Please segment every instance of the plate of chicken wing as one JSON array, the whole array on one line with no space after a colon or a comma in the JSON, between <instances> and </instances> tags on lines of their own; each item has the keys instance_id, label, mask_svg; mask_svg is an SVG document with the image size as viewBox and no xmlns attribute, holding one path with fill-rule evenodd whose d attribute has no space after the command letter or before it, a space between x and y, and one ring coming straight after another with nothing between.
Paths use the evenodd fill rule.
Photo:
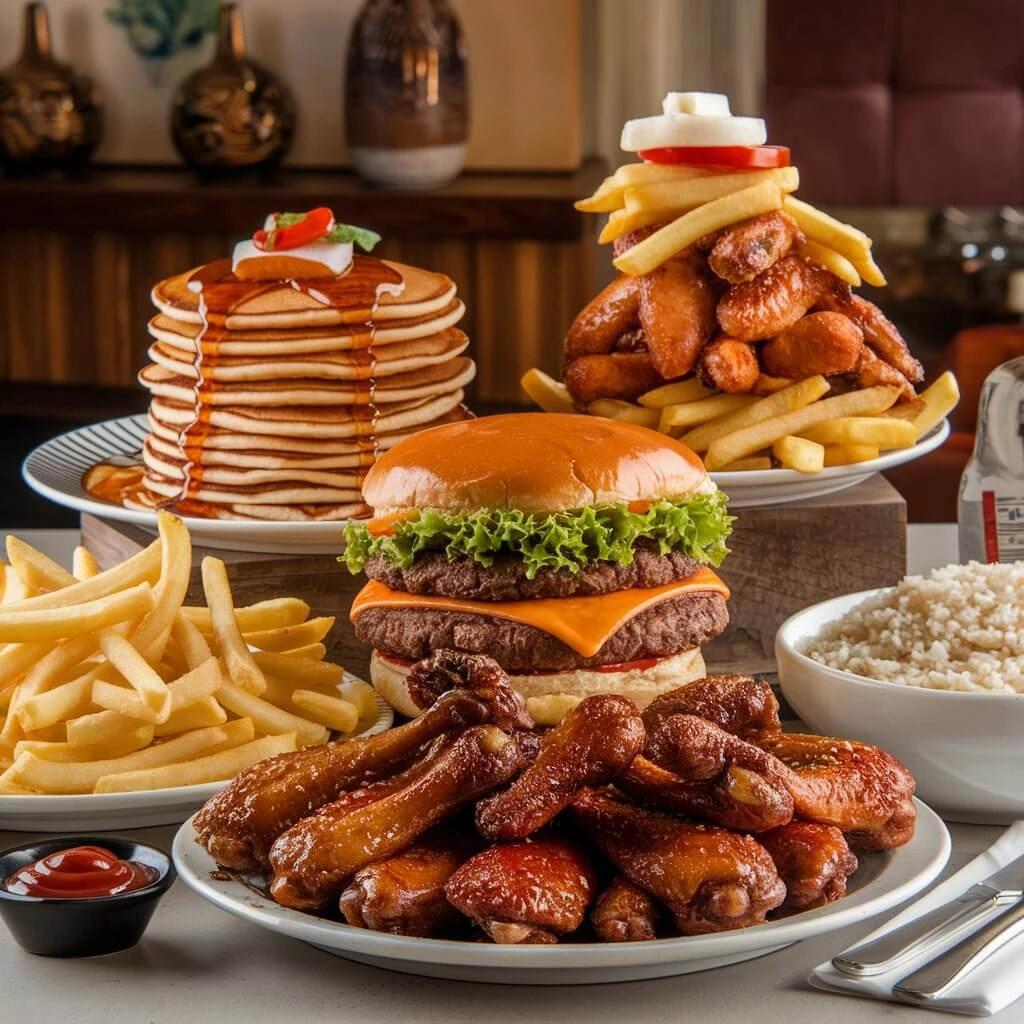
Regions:
<instances>
[{"instance_id":1,"label":"plate of chicken wing","mask_svg":"<svg viewBox=\"0 0 1024 1024\"><path fill-rule=\"evenodd\" d=\"M770 685L742 675L708 677L663 694L642 709L625 697L607 694L584 698L551 729L538 729L499 665L485 656L438 650L414 670L433 677L438 697L419 717L379 735L277 756L244 771L180 828L174 843L174 860L184 882L227 913L350 959L425 976L530 984L596 983L683 974L747 959L885 911L935 879L949 855L949 836L939 817L913 797L914 779L899 761L878 748L837 738L783 733Z\"/></svg>"}]
</instances>

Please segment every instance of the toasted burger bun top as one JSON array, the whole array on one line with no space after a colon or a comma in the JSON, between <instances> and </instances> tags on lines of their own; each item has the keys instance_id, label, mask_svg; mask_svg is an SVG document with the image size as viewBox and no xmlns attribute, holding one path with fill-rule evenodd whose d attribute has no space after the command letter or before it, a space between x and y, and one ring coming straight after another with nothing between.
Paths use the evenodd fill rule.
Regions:
<instances>
[{"instance_id":1,"label":"toasted burger bun top","mask_svg":"<svg viewBox=\"0 0 1024 1024\"><path fill-rule=\"evenodd\" d=\"M684 498L713 487L699 458L678 440L644 427L594 416L550 413L513 413L448 424L418 432L383 454L367 474L362 487L364 498L378 516L411 508L433 508L462 512L483 509L516 509L528 512L554 512L604 504Z\"/></svg>"}]
</instances>

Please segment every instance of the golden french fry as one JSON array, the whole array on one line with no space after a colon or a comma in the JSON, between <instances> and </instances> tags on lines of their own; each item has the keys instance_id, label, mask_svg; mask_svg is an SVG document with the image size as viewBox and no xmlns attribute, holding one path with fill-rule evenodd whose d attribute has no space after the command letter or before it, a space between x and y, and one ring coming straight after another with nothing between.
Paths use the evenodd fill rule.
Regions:
<instances>
[{"instance_id":1,"label":"golden french fry","mask_svg":"<svg viewBox=\"0 0 1024 1024\"><path fill-rule=\"evenodd\" d=\"M295 732L299 746L319 745L327 742L330 734L326 727L291 713L270 703L232 683L224 683L217 696L222 706L237 715L250 718L258 732L269 735Z\"/></svg>"},{"instance_id":2,"label":"golden french fry","mask_svg":"<svg viewBox=\"0 0 1024 1024\"><path fill-rule=\"evenodd\" d=\"M153 606L153 593L148 583L141 583L136 586L111 595L73 606L25 610L12 610L6 607L0 608L0 642L19 642L52 641L94 632L116 624L139 618ZM95 581L91 580L79 585L84 587Z\"/></svg>"},{"instance_id":3,"label":"golden french fry","mask_svg":"<svg viewBox=\"0 0 1024 1024\"><path fill-rule=\"evenodd\" d=\"M192 561L190 536L182 520L161 510L158 516L161 551L161 566L159 578L154 587L154 606L130 639L134 646L152 660L160 660L169 635L188 588Z\"/></svg>"},{"instance_id":4,"label":"golden french fry","mask_svg":"<svg viewBox=\"0 0 1024 1024\"><path fill-rule=\"evenodd\" d=\"M584 698L569 694L549 694L530 697L526 699L527 710L538 726L554 726L560 722L565 713L577 705Z\"/></svg>"},{"instance_id":5,"label":"golden french fry","mask_svg":"<svg viewBox=\"0 0 1024 1024\"><path fill-rule=\"evenodd\" d=\"M335 623L335 618L331 616L313 618L297 625L268 630L253 631L243 633L243 638L247 645L263 651L278 652L292 651L305 645L322 641Z\"/></svg>"},{"instance_id":6,"label":"golden french fry","mask_svg":"<svg viewBox=\"0 0 1024 1024\"><path fill-rule=\"evenodd\" d=\"M298 747L295 733L263 737L235 747L185 762L153 768L107 775L98 780L93 791L97 794L149 790L195 785L229 779L250 766L277 754L295 751Z\"/></svg>"},{"instance_id":7,"label":"golden french fry","mask_svg":"<svg viewBox=\"0 0 1024 1024\"><path fill-rule=\"evenodd\" d=\"M915 421L927 408L927 404L920 396L913 399L901 401L896 405L882 413L880 417Z\"/></svg>"},{"instance_id":8,"label":"golden french fry","mask_svg":"<svg viewBox=\"0 0 1024 1024\"><path fill-rule=\"evenodd\" d=\"M537 368L531 368L521 378L520 385L530 399L546 412L570 413L574 411L573 401L565 385Z\"/></svg>"},{"instance_id":9,"label":"golden french fry","mask_svg":"<svg viewBox=\"0 0 1024 1024\"><path fill-rule=\"evenodd\" d=\"M766 181L704 204L682 215L623 253L613 260L614 266L623 273L634 275L646 274L705 235L729 225L781 207L784 194L774 182Z\"/></svg>"},{"instance_id":10,"label":"golden french fry","mask_svg":"<svg viewBox=\"0 0 1024 1024\"><path fill-rule=\"evenodd\" d=\"M879 386L828 398L744 428L718 438L709 445L704 461L709 472L770 446L779 438L789 435L800 435L813 426L837 417L863 415L874 416L893 405L899 395L899 388Z\"/></svg>"},{"instance_id":11,"label":"golden french fry","mask_svg":"<svg viewBox=\"0 0 1024 1024\"><path fill-rule=\"evenodd\" d=\"M155 726L153 732L156 737L172 735L200 728L219 725L227 721L227 714L214 697L208 696L172 712L166 722Z\"/></svg>"},{"instance_id":12,"label":"golden french fry","mask_svg":"<svg viewBox=\"0 0 1024 1024\"><path fill-rule=\"evenodd\" d=\"M268 652L302 660L318 661L322 661L326 655L326 647L323 643L315 642L278 652Z\"/></svg>"},{"instance_id":13,"label":"golden french fry","mask_svg":"<svg viewBox=\"0 0 1024 1024\"><path fill-rule=\"evenodd\" d=\"M270 652L255 652L253 656L255 662L263 672L271 674L286 681L321 686L336 686L342 681L343 673L342 667L328 662L320 662L290 655Z\"/></svg>"},{"instance_id":14,"label":"golden french fry","mask_svg":"<svg viewBox=\"0 0 1024 1024\"><path fill-rule=\"evenodd\" d=\"M737 472L760 471L772 469L772 459L768 456L754 455L739 459L732 462L719 468L716 472L720 473L731 472Z\"/></svg>"},{"instance_id":15,"label":"golden french fry","mask_svg":"<svg viewBox=\"0 0 1024 1024\"><path fill-rule=\"evenodd\" d=\"M854 264L845 256L818 242L812 240L808 240L798 248L799 254L829 270L837 277L854 287L859 287L861 283L861 276Z\"/></svg>"},{"instance_id":16,"label":"golden french fry","mask_svg":"<svg viewBox=\"0 0 1024 1024\"><path fill-rule=\"evenodd\" d=\"M157 707L151 707L131 688L115 684L103 679L94 681L91 693L91 704L115 712L126 718L156 725L167 720L171 713L169 696L163 704Z\"/></svg>"},{"instance_id":17,"label":"golden french fry","mask_svg":"<svg viewBox=\"0 0 1024 1024\"><path fill-rule=\"evenodd\" d=\"M620 166L611 176L605 179L591 197L576 202L574 207L582 212L611 212L622 206L624 189L631 186L659 181L675 180L680 181L708 175L710 171L679 165L648 163L633 163Z\"/></svg>"},{"instance_id":18,"label":"golden french fry","mask_svg":"<svg viewBox=\"0 0 1024 1024\"><path fill-rule=\"evenodd\" d=\"M879 457L879 448L870 446L850 444L831 444L825 445L824 456L824 465L827 467L853 464L872 460Z\"/></svg>"},{"instance_id":19,"label":"golden french fry","mask_svg":"<svg viewBox=\"0 0 1024 1024\"><path fill-rule=\"evenodd\" d=\"M801 436L821 444L864 445L883 450L911 447L916 441L914 425L907 421L881 417L838 417L800 431Z\"/></svg>"},{"instance_id":20,"label":"golden french fry","mask_svg":"<svg viewBox=\"0 0 1024 1024\"><path fill-rule=\"evenodd\" d=\"M11 533L6 539L6 551L11 565L21 578L26 586L49 591L60 589L76 583L75 577L47 556Z\"/></svg>"},{"instance_id":21,"label":"golden french fry","mask_svg":"<svg viewBox=\"0 0 1024 1024\"><path fill-rule=\"evenodd\" d=\"M359 720L359 708L354 704L338 696L329 696L319 692L306 689L296 689L292 694L292 704L312 720L338 732L347 733L355 729Z\"/></svg>"},{"instance_id":22,"label":"golden french fry","mask_svg":"<svg viewBox=\"0 0 1024 1024\"><path fill-rule=\"evenodd\" d=\"M853 226L842 222L807 203L787 194L782 203L782 208L793 217L808 239L819 243L828 247L849 259L856 267L858 263L870 258L871 240L866 234Z\"/></svg>"},{"instance_id":23,"label":"golden french fry","mask_svg":"<svg viewBox=\"0 0 1024 1024\"><path fill-rule=\"evenodd\" d=\"M953 374L947 370L918 397L925 402L926 407L914 421L916 439L920 440L926 434L952 411L958 403L960 395L958 384Z\"/></svg>"},{"instance_id":24,"label":"golden french fry","mask_svg":"<svg viewBox=\"0 0 1024 1024\"><path fill-rule=\"evenodd\" d=\"M596 399L587 404L587 412L590 414L632 423L653 429L657 428L659 419L659 410L644 408L631 403L615 399Z\"/></svg>"},{"instance_id":25,"label":"golden french fry","mask_svg":"<svg viewBox=\"0 0 1024 1024\"><path fill-rule=\"evenodd\" d=\"M645 408L659 409L672 405L690 402L716 395L718 392L701 384L696 377L689 378L660 386L642 394L637 399L637 403Z\"/></svg>"},{"instance_id":26,"label":"golden french fry","mask_svg":"<svg viewBox=\"0 0 1024 1024\"><path fill-rule=\"evenodd\" d=\"M102 571L94 556L83 545L79 545L74 548L72 567L72 574L77 580L82 581L95 577Z\"/></svg>"},{"instance_id":27,"label":"golden french fry","mask_svg":"<svg viewBox=\"0 0 1024 1024\"><path fill-rule=\"evenodd\" d=\"M878 287L886 286L887 281L883 273L874 260L870 252L866 256L852 261L855 269L863 279L865 283Z\"/></svg>"},{"instance_id":28,"label":"golden french fry","mask_svg":"<svg viewBox=\"0 0 1024 1024\"><path fill-rule=\"evenodd\" d=\"M775 441L772 447L773 454L779 461L783 468L789 468L804 473L817 473L821 471L824 465L824 446L801 437L787 435Z\"/></svg>"},{"instance_id":29,"label":"golden french fry","mask_svg":"<svg viewBox=\"0 0 1024 1024\"><path fill-rule=\"evenodd\" d=\"M53 644L49 642L37 643L11 644L4 645L0 651L0 687L6 688L27 672L49 652L53 650Z\"/></svg>"},{"instance_id":30,"label":"golden french fry","mask_svg":"<svg viewBox=\"0 0 1024 1024\"><path fill-rule=\"evenodd\" d=\"M673 428L693 427L748 407L758 402L757 397L743 394L722 394L704 399L666 406L660 410L658 429L664 433Z\"/></svg>"},{"instance_id":31,"label":"golden french fry","mask_svg":"<svg viewBox=\"0 0 1024 1024\"><path fill-rule=\"evenodd\" d=\"M170 698L170 711L167 717L157 718L140 693L107 683L97 683L93 690L92 698L94 703L127 717L151 722L156 725L165 724L173 714L214 694L222 686L223 678L218 660L211 656L206 662L165 685Z\"/></svg>"},{"instance_id":32,"label":"golden french fry","mask_svg":"<svg viewBox=\"0 0 1024 1024\"><path fill-rule=\"evenodd\" d=\"M761 396L769 396L796 383L795 379L777 377L761 374L755 383L751 393Z\"/></svg>"},{"instance_id":33,"label":"golden french fry","mask_svg":"<svg viewBox=\"0 0 1024 1024\"><path fill-rule=\"evenodd\" d=\"M214 655L204 635L200 630L184 613L182 608L175 619L172 634L180 649L186 665L191 669L197 668Z\"/></svg>"},{"instance_id":34,"label":"golden french fry","mask_svg":"<svg viewBox=\"0 0 1024 1024\"><path fill-rule=\"evenodd\" d=\"M796 166L784 168L714 175L683 181L665 181L628 187L624 194L624 207L628 213L656 212L664 216L678 213L765 183L773 184L782 192L794 192L799 184L799 175Z\"/></svg>"},{"instance_id":35,"label":"golden french fry","mask_svg":"<svg viewBox=\"0 0 1024 1024\"><path fill-rule=\"evenodd\" d=\"M0 592L0 606L18 603L35 594L36 588L27 586L23 579L14 568L6 563L1 563L5 566L3 575L2 588Z\"/></svg>"},{"instance_id":36,"label":"golden french fry","mask_svg":"<svg viewBox=\"0 0 1024 1024\"><path fill-rule=\"evenodd\" d=\"M285 597L266 600L249 606L235 608L234 612L238 627L243 633L285 627L301 623L308 618L310 610L308 603L296 598ZM213 629L210 608L183 606L181 610L183 616L195 625L206 635L213 635Z\"/></svg>"},{"instance_id":37,"label":"golden french fry","mask_svg":"<svg viewBox=\"0 0 1024 1024\"><path fill-rule=\"evenodd\" d=\"M117 758L147 747L154 739L154 727L146 723L137 723L121 730L117 735L105 743L88 746L71 744L67 742L58 742L35 740L22 740L17 743L14 750L15 756L30 752L45 760L64 763L79 762Z\"/></svg>"},{"instance_id":38,"label":"golden french fry","mask_svg":"<svg viewBox=\"0 0 1024 1024\"><path fill-rule=\"evenodd\" d=\"M236 617L225 565L220 559L207 556L202 560L201 571L204 591L210 609L212 625L221 657L231 680L253 694L262 693L266 686L263 674L244 641Z\"/></svg>"},{"instance_id":39,"label":"golden french fry","mask_svg":"<svg viewBox=\"0 0 1024 1024\"><path fill-rule=\"evenodd\" d=\"M598 238L599 245L609 244L626 234L657 223L672 219L672 214L655 210L647 210L632 212L621 209L611 213L606 223L600 232Z\"/></svg>"},{"instance_id":40,"label":"golden french fry","mask_svg":"<svg viewBox=\"0 0 1024 1024\"><path fill-rule=\"evenodd\" d=\"M105 710L79 716L66 722L66 737L69 745L91 748L116 744L121 735L144 725L151 725L111 710ZM92 760L93 758L83 756L77 760ZM126 688L125 693L131 695Z\"/></svg>"},{"instance_id":41,"label":"golden french fry","mask_svg":"<svg viewBox=\"0 0 1024 1024\"><path fill-rule=\"evenodd\" d=\"M621 205L621 197L622 189L615 184L613 175L605 178L595 191L588 197L578 200L574 204L574 208L581 212L607 212L615 209Z\"/></svg>"},{"instance_id":42,"label":"golden french fry","mask_svg":"<svg viewBox=\"0 0 1024 1024\"><path fill-rule=\"evenodd\" d=\"M300 713L300 709L293 704L292 697L296 690L303 689L310 689L328 696L336 697L340 694L337 686L319 686L283 680L268 674L266 676L267 688L261 696L262 699L276 706L295 713Z\"/></svg>"},{"instance_id":43,"label":"golden french fry","mask_svg":"<svg viewBox=\"0 0 1024 1024\"><path fill-rule=\"evenodd\" d=\"M681 436L681 441L697 453L706 452L713 441L726 435L810 404L816 401L829 391L830 385L824 376L815 376L796 383L792 383L760 401L718 418Z\"/></svg>"},{"instance_id":44,"label":"golden french fry","mask_svg":"<svg viewBox=\"0 0 1024 1024\"><path fill-rule=\"evenodd\" d=\"M356 705L359 711L360 721L375 721L378 716L378 711L376 693L372 686L360 680L349 680L344 682L337 688L341 697Z\"/></svg>"},{"instance_id":45,"label":"golden french fry","mask_svg":"<svg viewBox=\"0 0 1024 1024\"><path fill-rule=\"evenodd\" d=\"M100 648L105 657L130 685L141 701L140 707L146 708L142 714L132 716L156 724L166 721L172 710L172 696L167 684L149 664L131 642L113 632L105 631L100 636ZM110 707L99 698L101 693L118 688L99 680L94 685L93 702L103 707ZM116 706L115 710L125 713L123 708Z\"/></svg>"},{"instance_id":46,"label":"golden french fry","mask_svg":"<svg viewBox=\"0 0 1024 1024\"><path fill-rule=\"evenodd\" d=\"M30 752L23 754L16 758L10 769L14 782L47 792L58 793L89 793L102 776L162 766L195 757L226 741L228 734L223 725L186 733L121 757L87 762L62 763L47 761Z\"/></svg>"},{"instance_id":47,"label":"golden french fry","mask_svg":"<svg viewBox=\"0 0 1024 1024\"><path fill-rule=\"evenodd\" d=\"M22 728L26 733L46 728L57 723L92 711L92 691L96 677L103 667L96 667L73 680L36 695L22 702L16 711Z\"/></svg>"}]
</instances>

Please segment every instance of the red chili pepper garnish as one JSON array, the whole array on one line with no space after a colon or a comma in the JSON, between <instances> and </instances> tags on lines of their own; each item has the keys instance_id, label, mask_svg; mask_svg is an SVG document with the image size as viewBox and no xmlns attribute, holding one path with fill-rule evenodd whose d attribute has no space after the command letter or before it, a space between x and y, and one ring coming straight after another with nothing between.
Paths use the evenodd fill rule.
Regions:
<instances>
[{"instance_id":1,"label":"red chili pepper garnish","mask_svg":"<svg viewBox=\"0 0 1024 1024\"><path fill-rule=\"evenodd\" d=\"M257 230L253 236L253 241L257 248L266 251L277 251L297 248L312 243L328 235L336 223L333 213L329 208L320 207L307 212L301 221L269 230Z\"/></svg>"}]
</instances>

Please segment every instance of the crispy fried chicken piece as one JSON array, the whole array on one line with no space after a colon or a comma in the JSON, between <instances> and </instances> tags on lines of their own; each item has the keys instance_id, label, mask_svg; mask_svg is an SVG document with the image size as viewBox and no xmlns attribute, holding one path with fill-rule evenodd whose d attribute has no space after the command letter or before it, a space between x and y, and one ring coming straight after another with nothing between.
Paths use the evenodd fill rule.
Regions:
<instances>
[{"instance_id":1,"label":"crispy fried chicken piece","mask_svg":"<svg viewBox=\"0 0 1024 1024\"><path fill-rule=\"evenodd\" d=\"M373 737L353 739L272 757L242 771L229 785L209 799L194 820L198 839L220 865L236 870L253 870L267 866L271 845L288 828L349 789L396 772L411 761L423 746L447 731L487 721L488 708L470 693L459 691L445 694L426 712L413 721Z\"/></svg>"},{"instance_id":2,"label":"crispy fried chicken piece","mask_svg":"<svg viewBox=\"0 0 1024 1024\"><path fill-rule=\"evenodd\" d=\"M806 820L842 829L852 849L874 850L895 848L906 843L913 836L916 814L912 799L915 787L914 779L904 765L891 755L875 747L849 740L805 734L788 733L762 741L763 748L786 767L786 785L793 797L796 816Z\"/></svg>"},{"instance_id":3,"label":"crispy fried chicken piece","mask_svg":"<svg viewBox=\"0 0 1024 1024\"><path fill-rule=\"evenodd\" d=\"M621 874L617 874L598 898L590 916L591 923L600 939L609 942L619 942L653 940L657 937L658 904L648 893Z\"/></svg>"},{"instance_id":4,"label":"crispy fried chicken piece","mask_svg":"<svg viewBox=\"0 0 1024 1024\"><path fill-rule=\"evenodd\" d=\"M544 837L515 843L492 846L471 858L452 875L445 887L448 900L461 912L472 919L494 942L504 944L549 944L578 928L593 897L596 880L588 860L577 847L562 839Z\"/></svg>"},{"instance_id":5,"label":"crispy fried chicken piece","mask_svg":"<svg viewBox=\"0 0 1024 1024\"><path fill-rule=\"evenodd\" d=\"M752 344L731 338L720 336L706 345L701 352L696 365L696 375L704 386L728 393L750 393L761 374L757 354Z\"/></svg>"},{"instance_id":6,"label":"crispy fried chicken piece","mask_svg":"<svg viewBox=\"0 0 1024 1024\"><path fill-rule=\"evenodd\" d=\"M692 370L702 349L714 332L716 293L704 256L692 246L640 278L639 316L654 367L663 378L668 380L683 376Z\"/></svg>"},{"instance_id":7,"label":"crispy fried chicken piece","mask_svg":"<svg viewBox=\"0 0 1024 1024\"><path fill-rule=\"evenodd\" d=\"M833 281L842 283L827 271L799 256L791 254L780 260L763 273L749 281L733 285L718 302L717 319L723 333L741 341L754 341L774 337L791 327L831 289Z\"/></svg>"},{"instance_id":8,"label":"crispy fried chicken piece","mask_svg":"<svg viewBox=\"0 0 1024 1024\"><path fill-rule=\"evenodd\" d=\"M535 723L527 708L524 700L512 686L507 675L498 663L488 656L441 648L413 665L407 678L407 687L411 700L421 708L430 708L444 693L454 690L464 690L470 693L488 709L488 722L503 730L532 729Z\"/></svg>"},{"instance_id":9,"label":"crispy fried chicken piece","mask_svg":"<svg viewBox=\"0 0 1024 1024\"><path fill-rule=\"evenodd\" d=\"M452 874L475 852L479 845L468 836L434 831L392 857L368 865L358 871L340 897L339 907L349 925L401 935L427 937L438 935L457 923L459 915L446 898L444 888Z\"/></svg>"},{"instance_id":10,"label":"crispy fried chicken piece","mask_svg":"<svg viewBox=\"0 0 1024 1024\"><path fill-rule=\"evenodd\" d=\"M518 741L494 726L476 726L467 730L430 760L429 768L399 791L353 811L342 801L338 807L328 804L291 827L274 842L269 857L274 874L270 889L272 897L284 906L300 909L316 909L337 893L354 873L371 862L393 856L458 808L509 781L525 766L526 756Z\"/></svg>"},{"instance_id":11,"label":"crispy fried chicken piece","mask_svg":"<svg viewBox=\"0 0 1024 1024\"><path fill-rule=\"evenodd\" d=\"M800 379L820 374L825 376L853 372L865 349L862 330L842 313L819 312L806 315L785 331L765 343L761 349L761 361L766 373L773 376Z\"/></svg>"},{"instance_id":12,"label":"crispy fried chicken piece","mask_svg":"<svg viewBox=\"0 0 1024 1024\"><path fill-rule=\"evenodd\" d=\"M708 256L708 265L717 276L732 284L747 282L766 270L788 254L793 246L803 241L804 237L794 219L782 210L767 212L726 228L717 236Z\"/></svg>"},{"instance_id":13,"label":"crispy fried chicken piece","mask_svg":"<svg viewBox=\"0 0 1024 1024\"><path fill-rule=\"evenodd\" d=\"M643 709L642 718L649 733L656 733L662 721L676 714L688 714L707 719L725 731L751 743L757 743L760 738L780 735L779 705L768 682L741 675L716 675L705 677L660 695Z\"/></svg>"},{"instance_id":14,"label":"crispy fried chicken piece","mask_svg":"<svg viewBox=\"0 0 1024 1024\"><path fill-rule=\"evenodd\" d=\"M858 859L850 850L843 833L836 827L801 821L794 821L781 827L759 835L758 839L768 851L786 887L787 893L783 908L787 910L801 910L822 906L846 895L848 878L857 870Z\"/></svg>"},{"instance_id":15,"label":"crispy fried chicken piece","mask_svg":"<svg viewBox=\"0 0 1024 1024\"><path fill-rule=\"evenodd\" d=\"M662 221L626 233L613 240L613 254L616 258L663 227L668 222Z\"/></svg>"},{"instance_id":16,"label":"crispy fried chicken piece","mask_svg":"<svg viewBox=\"0 0 1024 1024\"><path fill-rule=\"evenodd\" d=\"M616 780L617 787L637 802L656 809L682 814L723 827L748 832L762 832L787 823L793 816L793 799L766 755L735 737L730 737L727 743L733 743L745 753L731 757L719 750L720 764L715 770L702 768L710 774L705 778L687 778L641 755L636 757L625 773ZM711 723L705 723L708 732L717 731ZM721 737L729 736L717 729Z\"/></svg>"},{"instance_id":17,"label":"crispy fried chicken piece","mask_svg":"<svg viewBox=\"0 0 1024 1024\"><path fill-rule=\"evenodd\" d=\"M866 344L862 349L855 370L857 386L865 388L880 385L894 386L901 389L902 396L911 401L916 394L913 386L901 372L879 358Z\"/></svg>"},{"instance_id":18,"label":"crispy fried chicken piece","mask_svg":"<svg viewBox=\"0 0 1024 1024\"><path fill-rule=\"evenodd\" d=\"M575 796L571 805L573 816L594 842L626 876L669 908L682 935L702 934L740 928L763 922L767 913L782 903L786 890L766 850L752 838L712 826L689 823L620 802L596 790L584 789Z\"/></svg>"},{"instance_id":19,"label":"crispy fried chicken piece","mask_svg":"<svg viewBox=\"0 0 1024 1024\"><path fill-rule=\"evenodd\" d=\"M924 378L923 366L912 354L898 330L876 305L852 292L850 286L829 274L829 287L823 289L815 305L822 309L842 313L860 328L867 343L882 360L900 372L911 384L919 384Z\"/></svg>"},{"instance_id":20,"label":"crispy fried chicken piece","mask_svg":"<svg viewBox=\"0 0 1024 1024\"><path fill-rule=\"evenodd\" d=\"M563 810L580 787L603 785L620 775L644 746L645 730L638 710L631 700L616 695L596 695L587 698L568 711L557 725L543 736L538 755L509 788L476 804L476 824L479 832L488 839L502 841L523 838L537 831Z\"/></svg>"},{"instance_id":21,"label":"crispy fried chicken piece","mask_svg":"<svg viewBox=\"0 0 1024 1024\"><path fill-rule=\"evenodd\" d=\"M614 352L607 355L592 355L579 357L566 365L562 379L575 403L583 405L600 398L632 399L665 382L654 365L653 358L650 352Z\"/></svg>"},{"instance_id":22,"label":"crispy fried chicken piece","mask_svg":"<svg viewBox=\"0 0 1024 1024\"><path fill-rule=\"evenodd\" d=\"M639 279L628 275L621 275L604 288L577 316L569 328L564 341L564 356L567 363L581 356L605 354L612 352L619 338L637 325L640 299Z\"/></svg>"}]
</instances>

